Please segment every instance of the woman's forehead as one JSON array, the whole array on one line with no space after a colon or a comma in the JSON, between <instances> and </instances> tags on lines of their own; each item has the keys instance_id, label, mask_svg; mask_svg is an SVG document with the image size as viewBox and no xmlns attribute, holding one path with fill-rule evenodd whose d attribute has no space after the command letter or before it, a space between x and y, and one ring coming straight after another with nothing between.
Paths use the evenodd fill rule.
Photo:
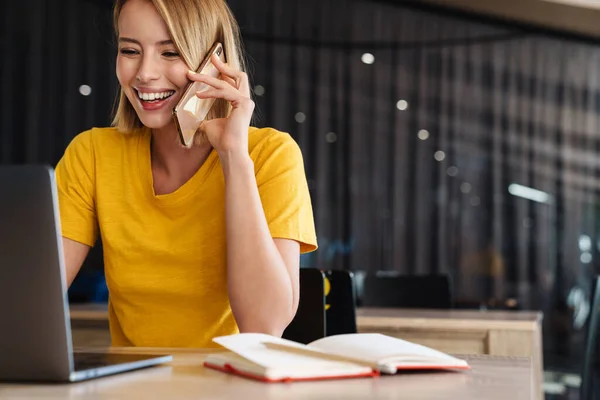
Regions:
<instances>
[{"instance_id":1,"label":"woman's forehead","mask_svg":"<svg viewBox=\"0 0 600 400\"><path fill-rule=\"evenodd\" d=\"M170 40L169 32L164 21L151 2L146 0L128 0L122 8L118 21L119 37L133 38L139 41L149 42L153 43L163 41Z\"/></svg>"}]
</instances>

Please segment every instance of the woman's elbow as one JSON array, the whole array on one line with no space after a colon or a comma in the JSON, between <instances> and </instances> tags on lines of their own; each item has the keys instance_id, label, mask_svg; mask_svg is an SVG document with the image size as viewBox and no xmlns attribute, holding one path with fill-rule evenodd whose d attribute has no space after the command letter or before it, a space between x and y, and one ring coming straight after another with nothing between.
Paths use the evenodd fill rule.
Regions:
<instances>
[{"instance_id":1,"label":"woman's elbow","mask_svg":"<svg viewBox=\"0 0 600 400\"><path fill-rule=\"evenodd\" d=\"M242 318L238 322L238 326L240 333L262 333L281 338L285 330L295 316L296 309L291 309L287 312L276 315L271 313L267 313L261 317L256 317L246 320Z\"/></svg>"}]
</instances>

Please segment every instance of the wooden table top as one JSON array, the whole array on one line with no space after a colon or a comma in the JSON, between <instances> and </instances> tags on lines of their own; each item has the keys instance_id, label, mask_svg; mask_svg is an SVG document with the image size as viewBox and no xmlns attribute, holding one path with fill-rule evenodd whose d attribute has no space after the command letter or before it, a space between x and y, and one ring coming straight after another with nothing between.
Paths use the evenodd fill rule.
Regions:
<instances>
[{"instance_id":1,"label":"wooden table top","mask_svg":"<svg viewBox=\"0 0 600 400\"><path fill-rule=\"evenodd\" d=\"M382 377L324 381L268 384L204 368L202 364L207 354L214 353L215 349L172 349L112 348L111 352L130 353L150 352L161 354L173 354L173 363L72 384L0 384L0 399L5 400L16 400L37 398L46 399L182 399L288 399L394 399L401 398L420 399L502 399L519 400L533 398L532 372L531 361L525 358L486 356L461 356L471 364L473 370L461 372L407 373Z\"/></svg>"},{"instance_id":2,"label":"wooden table top","mask_svg":"<svg viewBox=\"0 0 600 400\"><path fill-rule=\"evenodd\" d=\"M538 330L543 316L543 312L522 311L480 310L434 310L412 309L382 308L358 308L356 312L358 325L378 326L401 328L416 328L423 326L430 328L438 327L450 329L486 330L490 329L523 330Z\"/></svg>"},{"instance_id":3,"label":"wooden table top","mask_svg":"<svg viewBox=\"0 0 600 400\"><path fill-rule=\"evenodd\" d=\"M70 313L70 318L73 320L108 320L108 305L105 303L75 303L69 305Z\"/></svg>"},{"instance_id":4,"label":"wooden table top","mask_svg":"<svg viewBox=\"0 0 600 400\"><path fill-rule=\"evenodd\" d=\"M362 325L376 326L380 325L388 327L393 326L400 328L405 327L414 328L424 324L428 327L438 324L446 328L454 326L459 327L465 326L469 329L495 329L526 330L538 329L538 325L542 319L542 313L529 311L471 310L431 310L387 308L356 308L357 324ZM108 320L107 303L87 303L85 304L71 304L70 309L71 320L78 321L95 321L99 322Z\"/></svg>"},{"instance_id":5,"label":"wooden table top","mask_svg":"<svg viewBox=\"0 0 600 400\"><path fill-rule=\"evenodd\" d=\"M470 310L458 309L440 310L389 308L371 308L363 307L357 309L357 316L380 317L405 318L420 318L445 319L477 320L500 321L513 321L538 322L542 316L542 312L526 311L481 310Z\"/></svg>"}]
</instances>

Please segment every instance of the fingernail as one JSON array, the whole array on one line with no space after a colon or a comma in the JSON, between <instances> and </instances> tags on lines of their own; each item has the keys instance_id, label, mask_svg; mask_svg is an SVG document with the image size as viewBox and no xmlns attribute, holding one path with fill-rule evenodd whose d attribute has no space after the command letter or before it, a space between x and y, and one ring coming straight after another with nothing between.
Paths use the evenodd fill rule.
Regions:
<instances>
[{"instance_id":1,"label":"fingernail","mask_svg":"<svg viewBox=\"0 0 600 400\"><path fill-rule=\"evenodd\" d=\"M189 70L187 71L193 75L197 74L196 73L196 72L192 70Z\"/></svg>"}]
</instances>

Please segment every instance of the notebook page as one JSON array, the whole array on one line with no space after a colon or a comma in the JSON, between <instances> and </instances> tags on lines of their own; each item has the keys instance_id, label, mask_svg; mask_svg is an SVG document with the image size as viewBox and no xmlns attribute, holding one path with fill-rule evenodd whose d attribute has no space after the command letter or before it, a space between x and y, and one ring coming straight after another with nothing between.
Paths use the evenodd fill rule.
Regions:
<instances>
[{"instance_id":1,"label":"notebook page","mask_svg":"<svg viewBox=\"0 0 600 400\"><path fill-rule=\"evenodd\" d=\"M459 360L446 354L424 346L381 334L375 333L365 333L361 334L345 334L326 337L313 342L307 345L330 353L364 360L370 363L380 363L385 362L392 358L398 359L401 363L401 359L414 360L450 362Z\"/></svg>"},{"instance_id":2,"label":"notebook page","mask_svg":"<svg viewBox=\"0 0 600 400\"><path fill-rule=\"evenodd\" d=\"M305 347L304 345L283 339L264 334L252 333L245 333L220 337L213 339L213 341L248 360L266 369L310 369L315 371L325 369L345 369L349 368L356 369L357 365L353 363L328 360L307 354L303 354L268 348L263 343L267 342L276 343L280 343L297 347Z\"/></svg>"}]
</instances>

